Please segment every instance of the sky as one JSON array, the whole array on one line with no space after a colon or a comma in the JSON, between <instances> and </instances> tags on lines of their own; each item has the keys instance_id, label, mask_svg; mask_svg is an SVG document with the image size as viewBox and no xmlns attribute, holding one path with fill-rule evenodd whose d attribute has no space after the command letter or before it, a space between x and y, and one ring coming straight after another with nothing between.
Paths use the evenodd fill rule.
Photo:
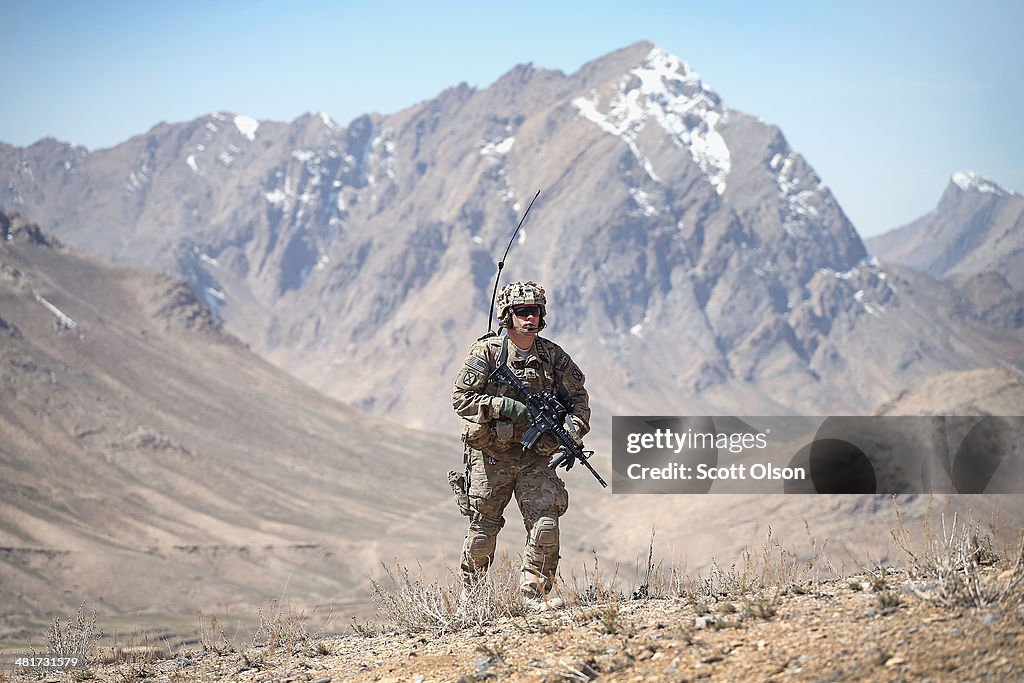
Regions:
<instances>
[{"instance_id":1,"label":"sky","mask_svg":"<svg viewBox=\"0 0 1024 683\"><path fill-rule=\"evenodd\" d=\"M650 40L689 63L727 105L777 125L826 183L863 237L903 225L933 209L954 171L973 170L1013 191L1024 191L1024 42L1024 3L1017 0L747 2L667 1L469 3L225 0L144 1L0 0L0 141L24 147L46 136L94 149L111 147L162 122L182 122L220 110L267 120L290 121L304 113L323 111L343 125L365 112L394 113L462 82L484 89L520 62L571 73L584 63L639 40Z\"/></svg>"}]
</instances>

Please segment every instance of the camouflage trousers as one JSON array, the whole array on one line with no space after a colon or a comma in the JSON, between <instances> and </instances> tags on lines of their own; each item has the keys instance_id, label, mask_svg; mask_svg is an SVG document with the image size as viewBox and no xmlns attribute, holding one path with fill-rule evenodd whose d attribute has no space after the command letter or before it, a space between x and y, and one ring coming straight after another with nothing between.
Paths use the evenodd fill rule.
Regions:
<instances>
[{"instance_id":1,"label":"camouflage trousers","mask_svg":"<svg viewBox=\"0 0 1024 683\"><path fill-rule=\"evenodd\" d=\"M470 449L469 463L470 467L469 494L472 513L461 556L461 568L464 582L468 585L474 584L493 562L497 535L504 525L503 511L514 495L524 520L526 537L520 580L520 589L526 598L541 598L552 589L559 558L559 534L558 519L568 509L568 493L562 481L547 467L548 459L522 450L516 445L517 452L505 452L496 460L475 449Z\"/></svg>"}]
</instances>

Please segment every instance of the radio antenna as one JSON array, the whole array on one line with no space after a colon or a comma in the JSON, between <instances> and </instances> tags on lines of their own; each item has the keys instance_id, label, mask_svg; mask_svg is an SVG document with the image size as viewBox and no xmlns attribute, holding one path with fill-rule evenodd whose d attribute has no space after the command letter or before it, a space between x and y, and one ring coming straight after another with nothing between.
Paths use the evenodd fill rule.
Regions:
<instances>
[{"instance_id":1,"label":"radio antenna","mask_svg":"<svg viewBox=\"0 0 1024 683\"><path fill-rule=\"evenodd\" d=\"M488 335L491 331L493 322L493 313L497 290L500 279L500 275L511 247L534 203L542 191L538 190L519 222L514 233L507 246L502 258L497 264L497 272L491 298L488 316Z\"/></svg>"}]
</instances>

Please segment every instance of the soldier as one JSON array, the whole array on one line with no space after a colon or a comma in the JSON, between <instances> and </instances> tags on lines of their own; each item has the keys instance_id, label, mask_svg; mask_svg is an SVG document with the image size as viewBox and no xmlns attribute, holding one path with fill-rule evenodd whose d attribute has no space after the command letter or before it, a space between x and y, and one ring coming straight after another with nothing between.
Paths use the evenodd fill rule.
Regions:
<instances>
[{"instance_id":1,"label":"soldier","mask_svg":"<svg viewBox=\"0 0 1024 683\"><path fill-rule=\"evenodd\" d=\"M503 359L533 394L549 390L564 398L571 407L565 428L579 441L589 430L590 409L584 374L558 345L537 335L545 327L546 299L544 289L534 281L511 283L502 289L497 300L498 319L508 336L490 334L476 341L471 347L453 390L453 407L462 419L465 460L467 465L470 522L460 561L465 588L473 587L493 561L496 538L505 521L502 514L514 494L522 514L527 532L519 587L528 608L543 609L553 604L546 597L553 584L559 557L559 518L568 509L568 494L564 484L548 466L549 458L558 448L558 441L549 434L542 435L530 450L519 443L530 422L525 397L488 377ZM564 463L567 469L574 463L570 459Z\"/></svg>"}]
</instances>

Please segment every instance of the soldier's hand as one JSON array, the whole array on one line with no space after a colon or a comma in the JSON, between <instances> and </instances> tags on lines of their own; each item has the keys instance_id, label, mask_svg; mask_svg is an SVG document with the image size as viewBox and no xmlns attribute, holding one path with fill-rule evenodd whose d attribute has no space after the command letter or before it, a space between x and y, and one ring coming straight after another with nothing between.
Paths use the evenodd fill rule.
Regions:
<instances>
[{"instance_id":1,"label":"soldier's hand","mask_svg":"<svg viewBox=\"0 0 1024 683\"><path fill-rule=\"evenodd\" d=\"M501 416L511 420L515 423L520 423L529 421L529 412L525 403L507 396L502 398L500 413Z\"/></svg>"},{"instance_id":2,"label":"soldier's hand","mask_svg":"<svg viewBox=\"0 0 1024 683\"><path fill-rule=\"evenodd\" d=\"M576 457L574 454L563 451L560 455L561 460L557 466L564 467L566 471L570 470L576 462Z\"/></svg>"},{"instance_id":3,"label":"soldier's hand","mask_svg":"<svg viewBox=\"0 0 1024 683\"><path fill-rule=\"evenodd\" d=\"M582 446L583 441L582 432L582 423L581 419L571 414L566 421L566 430L576 443Z\"/></svg>"}]
</instances>

